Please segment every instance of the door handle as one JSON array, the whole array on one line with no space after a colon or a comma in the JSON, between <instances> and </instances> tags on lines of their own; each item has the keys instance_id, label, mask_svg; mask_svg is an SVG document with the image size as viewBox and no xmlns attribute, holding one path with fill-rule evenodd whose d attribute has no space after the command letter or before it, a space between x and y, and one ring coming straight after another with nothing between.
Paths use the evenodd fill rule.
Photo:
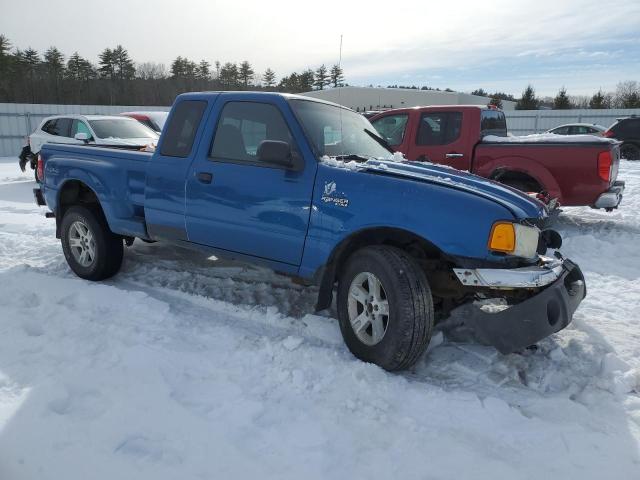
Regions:
<instances>
[{"instance_id":1,"label":"door handle","mask_svg":"<svg viewBox=\"0 0 640 480\"><path fill-rule=\"evenodd\" d=\"M447 158L461 158L465 155L461 153L448 153L444 156Z\"/></svg>"},{"instance_id":2,"label":"door handle","mask_svg":"<svg viewBox=\"0 0 640 480\"><path fill-rule=\"evenodd\" d=\"M212 178L213 178L212 174L207 172L198 172L196 178L197 176L198 181L202 183L209 184L212 182Z\"/></svg>"}]
</instances>

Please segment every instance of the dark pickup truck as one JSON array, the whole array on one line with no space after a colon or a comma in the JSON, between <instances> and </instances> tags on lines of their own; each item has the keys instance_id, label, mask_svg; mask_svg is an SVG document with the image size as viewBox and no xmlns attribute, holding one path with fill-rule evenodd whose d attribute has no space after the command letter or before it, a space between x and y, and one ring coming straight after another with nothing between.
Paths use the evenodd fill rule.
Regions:
<instances>
[{"instance_id":1,"label":"dark pickup truck","mask_svg":"<svg viewBox=\"0 0 640 480\"><path fill-rule=\"evenodd\" d=\"M34 192L38 204L50 207L67 262L79 277L96 281L116 275L123 260L123 244L131 245L135 239L161 241L262 265L319 287L317 309L329 308L335 290L339 325L348 348L358 357L392 371L410 367L426 348L435 322L447 317L454 308L470 309L469 320L482 339L505 353L516 351L566 327L587 291L579 267L559 254L559 234L536 227L547 214L543 204L509 187L453 169L402 161L400 155L390 150L364 117L344 107L307 98L273 93L211 92L183 94L176 99L154 154L88 146L44 145L38 158L39 187ZM479 300L499 302L504 308L492 313L482 309Z\"/></svg>"},{"instance_id":2,"label":"dark pickup truck","mask_svg":"<svg viewBox=\"0 0 640 480\"><path fill-rule=\"evenodd\" d=\"M406 155L409 160L428 161L449 166L495 180L526 192L534 192L548 202L555 199L561 206L587 206L612 210L621 203L625 183L617 180L620 155L619 143L610 139L586 135L563 136L550 134L509 137L504 113L498 109L479 106L431 106L389 110L372 117L370 121L393 148Z\"/></svg>"}]
</instances>

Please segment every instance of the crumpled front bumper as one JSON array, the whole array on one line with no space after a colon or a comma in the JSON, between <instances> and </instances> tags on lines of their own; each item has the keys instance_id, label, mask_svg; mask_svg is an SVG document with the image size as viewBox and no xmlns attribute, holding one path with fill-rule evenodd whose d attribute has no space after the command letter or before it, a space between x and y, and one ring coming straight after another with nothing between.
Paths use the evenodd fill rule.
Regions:
<instances>
[{"instance_id":1,"label":"crumpled front bumper","mask_svg":"<svg viewBox=\"0 0 640 480\"><path fill-rule=\"evenodd\" d=\"M622 200L625 187L625 181L615 181L608 191L601 194L597 199L593 206L593 208L599 209L602 208L609 210L614 209L618 207Z\"/></svg>"},{"instance_id":2,"label":"crumpled front bumper","mask_svg":"<svg viewBox=\"0 0 640 480\"><path fill-rule=\"evenodd\" d=\"M535 269L525 269L503 270L504 278L499 286L489 286L486 282L496 280L494 272L487 276L487 269L466 270L474 273L477 278L484 279L486 285L476 285L492 288L507 289L531 288L536 286L541 289L536 294L521 302L491 314L474 303L464 305L456 309L456 313L464 318L465 324L472 328L480 341L493 346L502 353L506 354L523 349L563 329L571 322L574 312L586 295L586 287L583 275L578 265L567 259L558 259Z\"/></svg>"}]
</instances>

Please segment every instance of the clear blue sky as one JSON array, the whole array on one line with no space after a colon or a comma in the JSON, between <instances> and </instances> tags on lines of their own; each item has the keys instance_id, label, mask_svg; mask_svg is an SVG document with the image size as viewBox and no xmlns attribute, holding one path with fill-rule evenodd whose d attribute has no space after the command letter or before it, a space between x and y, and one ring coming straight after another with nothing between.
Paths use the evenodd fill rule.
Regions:
<instances>
[{"instance_id":1,"label":"clear blue sky","mask_svg":"<svg viewBox=\"0 0 640 480\"><path fill-rule=\"evenodd\" d=\"M75 51L95 62L100 51L107 46L124 45L137 62L150 61L168 64L179 54L195 60L250 61L259 73L269 66L280 76L310 66L335 63L338 59L340 34L344 34L343 65L348 83L356 85L416 84L467 91L480 87L519 95L527 83L532 83L540 95L554 95L563 84L571 94L590 94L599 88L612 91L620 80L640 80L640 0L551 0L524 1L516 0L437 2L427 0L381 1L341 1L304 2L289 0L231 2L212 0L112 0L105 2L66 0L62 5L48 0L33 0L27 3L9 0L0 0L0 30L19 48L31 46L41 51L54 44L67 55ZM34 19L45 20L34 25Z\"/></svg>"}]
</instances>

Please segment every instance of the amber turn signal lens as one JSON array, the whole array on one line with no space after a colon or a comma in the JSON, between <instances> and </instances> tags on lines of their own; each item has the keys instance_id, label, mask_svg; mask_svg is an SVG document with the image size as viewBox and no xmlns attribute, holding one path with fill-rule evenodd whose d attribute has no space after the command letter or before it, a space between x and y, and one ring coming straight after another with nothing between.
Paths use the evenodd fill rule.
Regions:
<instances>
[{"instance_id":1,"label":"amber turn signal lens","mask_svg":"<svg viewBox=\"0 0 640 480\"><path fill-rule=\"evenodd\" d=\"M514 225L508 222L499 222L493 225L489 239L489 249L492 251L511 253L515 251L516 245L516 241Z\"/></svg>"}]
</instances>

